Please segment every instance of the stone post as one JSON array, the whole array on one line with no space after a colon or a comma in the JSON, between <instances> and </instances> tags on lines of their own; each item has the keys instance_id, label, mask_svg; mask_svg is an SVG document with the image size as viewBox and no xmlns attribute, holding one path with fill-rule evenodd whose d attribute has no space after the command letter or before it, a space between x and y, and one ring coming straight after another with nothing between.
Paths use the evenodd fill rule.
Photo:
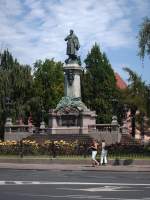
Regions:
<instances>
[{"instance_id":1,"label":"stone post","mask_svg":"<svg viewBox=\"0 0 150 200\"><path fill-rule=\"evenodd\" d=\"M5 127L5 134L7 132L11 132L11 127L13 126L12 122L12 118L8 117L6 118Z\"/></svg>"}]
</instances>

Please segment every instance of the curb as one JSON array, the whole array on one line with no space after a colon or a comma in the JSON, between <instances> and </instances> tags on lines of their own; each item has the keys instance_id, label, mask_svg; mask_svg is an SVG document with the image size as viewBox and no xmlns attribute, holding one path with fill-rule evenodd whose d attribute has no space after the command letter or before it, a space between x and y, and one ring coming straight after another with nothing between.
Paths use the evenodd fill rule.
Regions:
<instances>
[{"instance_id":1,"label":"curb","mask_svg":"<svg viewBox=\"0 0 150 200\"><path fill-rule=\"evenodd\" d=\"M41 164L31 164L13 163L0 163L0 169L7 169L24 170L43 170L60 171L95 171L100 172L104 171L114 172L150 172L150 166L140 165L121 166L116 166L108 165L104 166L92 167L88 164L89 165L83 165L79 164L73 165L75 164Z\"/></svg>"},{"instance_id":2,"label":"curb","mask_svg":"<svg viewBox=\"0 0 150 200\"><path fill-rule=\"evenodd\" d=\"M77 159L67 159L51 158L42 158L44 159L36 158L21 158L17 157L19 158L0 158L0 163L6 163L23 164L61 164L67 165L68 164L72 165L72 164L76 165L80 164L81 165L89 165L91 164L91 160L90 158L88 159L79 160ZM128 166L137 165L146 166L150 166L150 159L146 160L147 159L139 159L135 160L131 159L121 159L117 158L115 159L108 159L108 164L114 166Z\"/></svg>"}]
</instances>

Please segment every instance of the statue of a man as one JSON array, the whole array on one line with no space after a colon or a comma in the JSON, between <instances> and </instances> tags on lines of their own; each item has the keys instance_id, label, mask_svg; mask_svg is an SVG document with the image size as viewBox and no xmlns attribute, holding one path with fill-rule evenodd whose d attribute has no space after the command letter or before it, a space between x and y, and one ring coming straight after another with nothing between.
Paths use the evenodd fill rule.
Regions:
<instances>
[{"instance_id":1,"label":"statue of a man","mask_svg":"<svg viewBox=\"0 0 150 200\"><path fill-rule=\"evenodd\" d=\"M66 63L70 63L78 60L77 57L77 51L79 50L80 46L78 38L74 33L73 30L70 30L70 34L65 38L65 41L67 41L67 50L66 54L70 57L66 60Z\"/></svg>"}]
</instances>

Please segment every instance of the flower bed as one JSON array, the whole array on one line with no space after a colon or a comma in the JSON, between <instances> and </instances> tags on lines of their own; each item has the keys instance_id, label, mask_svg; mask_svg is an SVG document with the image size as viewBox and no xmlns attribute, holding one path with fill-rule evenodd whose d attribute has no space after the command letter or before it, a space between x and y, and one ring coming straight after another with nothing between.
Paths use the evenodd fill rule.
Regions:
<instances>
[{"instance_id":1,"label":"flower bed","mask_svg":"<svg viewBox=\"0 0 150 200\"><path fill-rule=\"evenodd\" d=\"M47 155L56 157L55 156L57 155L62 156L79 155L83 155L88 154L87 150L89 145L86 143L79 141L74 141L68 142L63 140L57 141L52 141L48 140L43 143L45 144L38 144L36 141L24 140L20 142L12 141L6 141L4 142L0 141L0 155L17 155L21 154L26 155Z\"/></svg>"},{"instance_id":2,"label":"flower bed","mask_svg":"<svg viewBox=\"0 0 150 200\"><path fill-rule=\"evenodd\" d=\"M4 142L0 141L0 155L20 155L21 157L25 155L46 155L55 157L58 156L83 156L85 157L91 154L91 152L89 148L89 142L85 141L75 140L77 141L70 141L70 142L62 140L56 141L52 141L48 140L43 143L44 144L39 144L35 141L28 140L24 140L20 142L12 141L6 141ZM130 157L134 158L139 157L150 157L150 145L145 146L138 144L130 144L126 145L120 144L114 144L109 146L108 147L108 156L113 157L117 157L115 156L122 157ZM100 148L98 151L98 157L100 153Z\"/></svg>"}]
</instances>

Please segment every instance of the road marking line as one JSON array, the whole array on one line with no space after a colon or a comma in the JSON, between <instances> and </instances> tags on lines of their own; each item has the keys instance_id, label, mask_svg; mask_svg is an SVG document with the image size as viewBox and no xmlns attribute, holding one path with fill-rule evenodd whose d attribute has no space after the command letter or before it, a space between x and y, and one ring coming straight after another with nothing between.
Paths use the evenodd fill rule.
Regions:
<instances>
[{"instance_id":1,"label":"road marking line","mask_svg":"<svg viewBox=\"0 0 150 200\"><path fill-rule=\"evenodd\" d=\"M110 183L103 182L105 183L99 182L101 183L97 182L56 182L40 181L0 181L0 185L27 185L33 184L38 185L103 185L114 186L112 185L117 186L150 186L150 184L148 183L112 183L108 182Z\"/></svg>"},{"instance_id":2,"label":"road marking line","mask_svg":"<svg viewBox=\"0 0 150 200\"><path fill-rule=\"evenodd\" d=\"M133 187L121 186L101 186L103 187L89 188L77 188L79 189L73 188L56 188L62 190L67 190L80 191L95 192L106 192L121 191L144 191L142 190L135 190L131 188Z\"/></svg>"},{"instance_id":3,"label":"road marking line","mask_svg":"<svg viewBox=\"0 0 150 200\"><path fill-rule=\"evenodd\" d=\"M14 181L14 184L21 185L24 183L21 181ZM7 182L8 182L8 181L7 180Z\"/></svg>"},{"instance_id":4,"label":"road marking line","mask_svg":"<svg viewBox=\"0 0 150 200\"><path fill-rule=\"evenodd\" d=\"M0 185L5 185L5 181L0 181Z\"/></svg>"}]
</instances>

